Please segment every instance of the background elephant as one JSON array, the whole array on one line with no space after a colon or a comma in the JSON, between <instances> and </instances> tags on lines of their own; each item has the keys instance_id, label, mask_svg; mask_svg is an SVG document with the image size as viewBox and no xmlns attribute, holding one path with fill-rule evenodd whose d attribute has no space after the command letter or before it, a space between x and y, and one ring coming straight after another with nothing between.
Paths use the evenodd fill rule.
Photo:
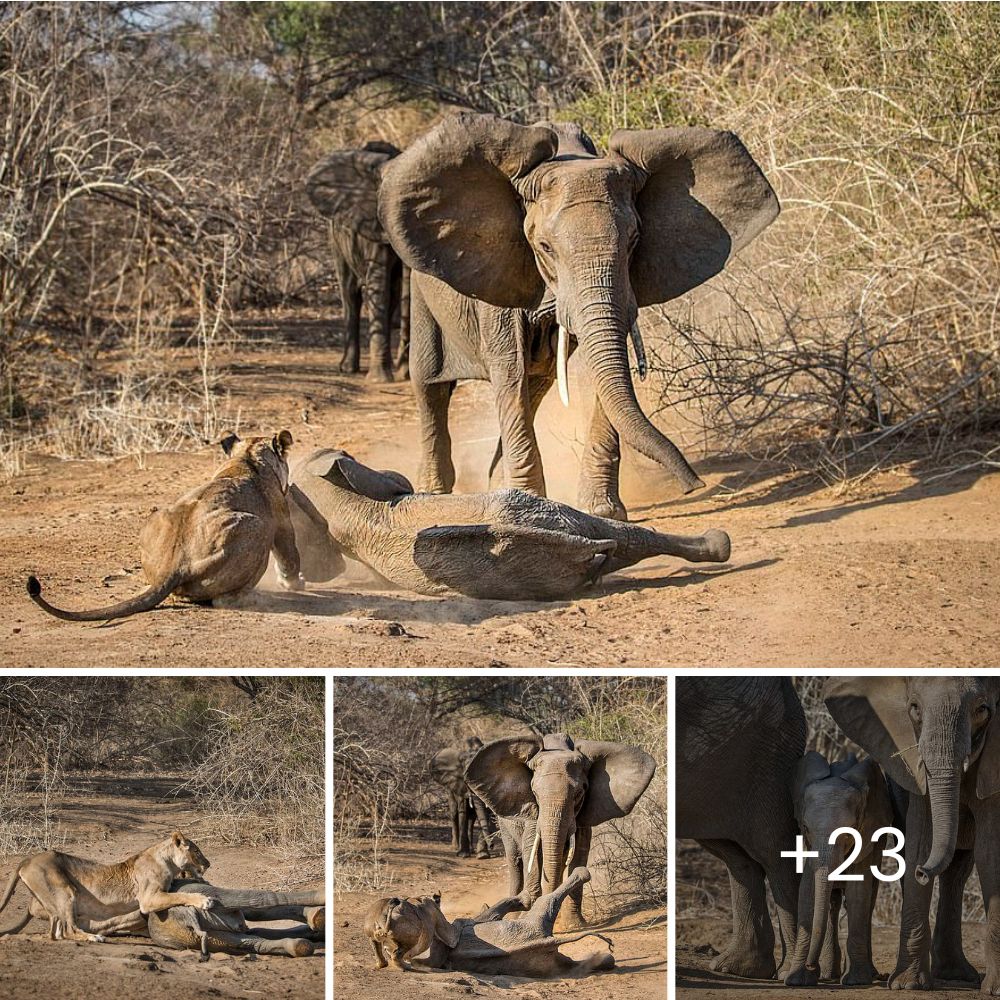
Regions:
<instances>
[{"instance_id":1,"label":"background elephant","mask_svg":"<svg viewBox=\"0 0 1000 1000\"><path fill-rule=\"evenodd\" d=\"M496 826L487 806L469 787L465 778L465 768L484 743L477 737L469 737L463 746L448 747L439 751L430 759L429 768L434 780L448 791L452 837L452 846L459 857L469 857L474 842L477 858L490 858L490 847L496 833ZM478 839L474 838L474 831L478 820L479 828Z\"/></svg>"},{"instance_id":2,"label":"background elephant","mask_svg":"<svg viewBox=\"0 0 1000 1000\"><path fill-rule=\"evenodd\" d=\"M328 581L343 571L345 554L366 565L394 585L428 595L460 594L477 598L507 600L556 599L572 594L606 574L659 554L699 562L724 562L730 557L730 537L716 528L700 536L675 536L591 515L518 489L450 496L412 493L409 482L398 474L371 470L337 449L320 449L298 463L291 474L289 508L300 554L301 572L308 581Z\"/></svg>"},{"instance_id":3,"label":"background elephant","mask_svg":"<svg viewBox=\"0 0 1000 1000\"><path fill-rule=\"evenodd\" d=\"M879 868L887 835L874 842L872 834L897 822L886 781L876 762L869 758L859 761L853 754L831 764L820 754L811 750L796 766L793 782L793 800L796 819L808 850L818 852L818 858L807 858L800 884L798 912L798 933L791 965L785 980L785 986L815 986L819 983L821 954L825 944L830 944L833 958L829 977L846 985L871 985L878 975L872 959L871 920L879 883L869 869L873 865ZM861 849L850 866L840 869L856 842L842 833L832 846L829 839L834 831L846 826L861 834ZM847 912L847 968L841 978L839 919L842 900ZM839 869L850 875L863 875L862 881L829 882L829 874Z\"/></svg>"},{"instance_id":4,"label":"background elephant","mask_svg":"<svg viewBox=\"0 0 1000 1000\"><path fill-rule=\"evenodd\" d=\"M709 279L778 215L778 199L754 161L734 134L699 127L615 132L602 158L578 125L521 126L491 115L461 114L444 120L384 168L378 211L393 246L412 270L411 367L420 418L423 450L420 489L449 493L455 482L448 428L448 402L458 378L488 379L493 386L499 420L506 485L545 494L545 483L533 427L534 410L554 376L566 390L566 360L573 344L580 345L597 397L581 469L578 506L601 516L624 517L618 489L619 439L669 470L686 493L703 485L675 445L653 426L639 408L629 371L626 343L636 324L638 307L668 301Z\"/></svg>"},{"instance_id":5,"label":"background elephant","mask_svg":"<svg viewBox=\"0 0 1000 1000\"><path fill-rule=\"evenodd\" d=\"M980 990L991 995L1000 995L1000 728L995 721L1000 701L1000 680L996 677L912 677L906 676L830 677L823 692L827 708L845 734L875 758L889 777L910 793L906 816L903 903L897 964L889 982L893 989L931 989L935 979L979 983L979 976L964 954L961 937L962 891L974 863L978 870L986 912L986 971ZM932 939L929 914L934 877L942 880Z\"/></svg>"},{"instance_id":6,"label":"background elephant","mask_svg":"<svg viewBox=\"0 0 1000 1000\"><path fill-rule=\"evenodd\" d=\"M389 143L373 141L360 148L334 151L317 163L307 177L306 192L315 209L330 222L331 248L342 301L345 324L344 352L339 366L341 372L358 372L360 368L360 320L363 305L368 312L369 354L368 380L378 382L393 381L391 331L398 323L399 335L396 364L399 377L408 377L409 305L409 272L390 245L377 217L377 195L380 173L384 164L399 154L399 149Z\"/></svg>"},{"instance_id":7,"label":"background elephant","mask_svg":"<svg viewBox=\"0 0 1000 1000\"><path fill-rule=\"evenodd\" d=\"M651 781L657 765L651 756L640 748L619 743L575 740L562 733L539 737L512 737L493 741L478 752L466 769L467 782L497 815L506 854L510 897L527 889L529 896L535 900L543 889L535 872L540 872L546 892L553 892L564 881L564 873L587 865L594 826L629 814ZM582 881L570 894L565 920L568 927L578 927L584 924L581 910L583 890Z\"/></svg>"},{"instance_id":8,"label":"background elephant","mask_svg":"<svg viewBox=\"0 0 1000 1000\"><path fill-rule=\"evenodd\" d=\"M748 978L772 978L776 972L774 931L768 911L765 884L769 884L776 908L783 945L788 949L795 940L798 886L794 863L780 857L780 851L793 849L797 832L791 789L792 774L805 749L806 721L799 699L788 677L679 677L676 686L676 811L677 837L693 839L726 864L730 876L734 932L729 946L711 963L714 970Z\"/></svg>"}]
</instances>

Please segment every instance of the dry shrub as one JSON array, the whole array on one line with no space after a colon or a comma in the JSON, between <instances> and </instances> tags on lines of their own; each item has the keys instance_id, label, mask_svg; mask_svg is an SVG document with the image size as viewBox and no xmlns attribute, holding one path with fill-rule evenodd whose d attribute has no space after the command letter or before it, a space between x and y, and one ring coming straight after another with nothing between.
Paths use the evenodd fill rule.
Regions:
<instances>
[{"instance_id":1,"label":"dry shrub","mask_svg":"<svg viewBox=\"0 0 1000 1000\"><path fill-rule=\"evenodd\" d=\"M252 697L227 709L216 708L207 713L200 760L183 788L192 793L210 816L214 832L230 843L267 847L319 873L323 871L325 799L324 681L316 678L255 679Z\"/></svg>"},{"instance_id":2,"label":"dry shrub","mask_svg":"<svg viewBox=\"0 0 1000 1000\"><path fill-rule=\"evenodd\" d=\"M994 5L912 4L786 5L746 19L723 52L700 38L678 44L656 76L629 80L627 103L618 93L589 98L580 108L592 127L704 124L736 131L762 166L783 202L783 214L737 264L707 287L659 309L660 325L648 321L664 406L675 420L690 419L706 445L806 464L830 481L864 473L917 447L935 459L975 466L986 450L974 442L995 427L1000 413L1000 245L997 234L1000 186L1000 11ZM957 442L971 442L964 456L953 457Z\"/></svg>"}]
</instances>

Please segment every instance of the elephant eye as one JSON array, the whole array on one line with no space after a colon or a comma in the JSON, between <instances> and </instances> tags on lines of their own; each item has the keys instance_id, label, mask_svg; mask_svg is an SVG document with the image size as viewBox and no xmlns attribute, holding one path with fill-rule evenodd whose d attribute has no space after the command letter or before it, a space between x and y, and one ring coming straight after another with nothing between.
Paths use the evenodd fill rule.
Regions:
<instances>
[{"instance_id":1,"label":"elephant eye","mask_svg":"<svg viewBox=\"0 0 1000 1000\"><path fill-rule=\"evenodd\" d=\"M910 716L914 721L919 723L921 720L921 711L919 706L915 703L911 703L909 710Z\"/></svg>"},{"instance_id":2,"label":"elephant eye","mask_svg":"<svg viewBox=\"0 0 1000 1000\"><path fill-rule=\"evenodd\" d=\"M541 251L546 254L551 255L553 252L551 245L547 241L539 240L538 242L538 246Z\"/></svg>"},{"instance_id":3,"label":"elephant eye","mask_svg":"<svg viewBox=\"0 0 1000 1000\"><path fill-rule=\"evenodd\" d=\"M989 717L989 708L984 704L977 707L974 713L974 717L978 720L984 720Z\"/></svg>"}]
</instances>

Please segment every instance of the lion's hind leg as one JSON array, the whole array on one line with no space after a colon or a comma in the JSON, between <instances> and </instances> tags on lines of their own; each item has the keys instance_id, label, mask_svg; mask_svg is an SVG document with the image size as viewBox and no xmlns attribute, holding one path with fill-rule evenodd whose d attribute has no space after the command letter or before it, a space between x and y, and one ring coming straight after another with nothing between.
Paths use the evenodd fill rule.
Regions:
<instances>
[{"instance_id":1,"label":"lion's hind leg","mask_svg":"<svg viewBox=\"0 0 1000 1000\"><path fill-rule=\"evenodd\" d=\"M50 939L55 940L59 938L99 943L105 940L99 935L89 934L79 929L76 924L75 911L76 892L72 883L58 867L26 864L22 869L21 879L50 918Z\"/></svg>"}]
</instances>

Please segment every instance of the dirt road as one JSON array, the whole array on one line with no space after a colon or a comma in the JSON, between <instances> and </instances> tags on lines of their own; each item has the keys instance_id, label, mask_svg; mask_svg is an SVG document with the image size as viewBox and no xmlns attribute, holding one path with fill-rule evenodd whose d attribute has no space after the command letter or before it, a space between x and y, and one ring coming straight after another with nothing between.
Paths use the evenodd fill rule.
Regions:
<instances>
[{"instance_id":1,"label":"dirt road","mask_svg":"<svg viewBox=\"0 0 1000 1000\"><path fill-rule=\"evenodd\" d=\"M407 828L384 855L385 865L395 878L387 888L336 893L334 904L334 987L336 1000L395 1000L410 990L419 991L420 1000L450 1000L459 995L516 1000L549 1000L557 997L578 1000L663 1000L666 983L666 923L664 913L648 909L608 919L593 919L589 928L612 939L616 965L614 971L574 980L534 980L505 976L490 977L463 972L426 971L407 974L405 982L394 969L375 971L373 954L363 931L363 916L372 902L385 895L421 895L441 891L443 912L448 919L474 915L506 895L506 872L504 859L459 859L453 855L442 825L416 824ZM580 958L592 949L584 941L566 947L566 953ZM589 886L584 901L585 916L592 912Z\"/></svg>"},{"instance_id":2,"label":"dirt road","mask_svg":"<svg viewBox=\"0 0 1000 1000\"><path fill-rule=\"evenodd\" d=\"M842 666L982 666L995 663L1000 632L1000 477L972 471L936 480L925 468L877 476L851 494L821 487L815 478L773 474L744 462L704 461L697 464L710 489L682 499L656 469L627 456L624 494L634 520L672 532L698 533L712 526L728 529L734 541L728 566L702 570L664 557L614 575L573 600L545 603L434 599L380 589L355 575L299 594L265 593L255 611L229 611L178 605L107 625L65 623L46 617L24 595L26 575L37 572L51 600L73 608L112 602L143 589L135 542L145 516L209 476L219 461L215 447L195 451L108 462L32 459L27 473L0 486L0 665L262 667L303 666L783 666L808 669ZM302 448L338 444L368 463L415 475L415 412L408 385L375 386L334 372L338 351L307 347L274 331L275 343L250 345L224 364L222 382L245 433L289 426ZM460 489L482 489L495 435L486 385L460 386L452 410ZM547 399L541 410L541 440L552 494L573 501L582 417ZM193 366L193 357L181 355L174 364Z\"/></svg>"},{"instance_id":3,"label":"dirt road","mask_svg":"<svg viewBox=\"0 0 1000 1000\"><path fill-rule=\"evenodd\" d=\"M0 993L8 1000L32 1000L47 996L68 1000L105 1000L109 997L142 997L146 1000L202 1000L206 997L241 1000L253 995L319 1000L324 997L324 962L321 951L307 959L214 955L203 965L195 952L177 952L153 946L148 939L119 937L104 944L49 941L47 924L35 919L20 935L0 939ZM212 862L210 877L218 885L274 889L309 888L321 883L299 881L280 860L261 850L228 847L215 841L189 800L163 799L178 782L136 775L127 780L95 779L73 783L79 791L59 797L50 816L55 827L51 845L61 850L102 861L118 861L151 845L177 828L195 840ZM27 891L20 886L0 919L2 927L11 926L27 905ZM5 884L19 858L0 856L0 884Z\"/></svg>"}]
</instances>

